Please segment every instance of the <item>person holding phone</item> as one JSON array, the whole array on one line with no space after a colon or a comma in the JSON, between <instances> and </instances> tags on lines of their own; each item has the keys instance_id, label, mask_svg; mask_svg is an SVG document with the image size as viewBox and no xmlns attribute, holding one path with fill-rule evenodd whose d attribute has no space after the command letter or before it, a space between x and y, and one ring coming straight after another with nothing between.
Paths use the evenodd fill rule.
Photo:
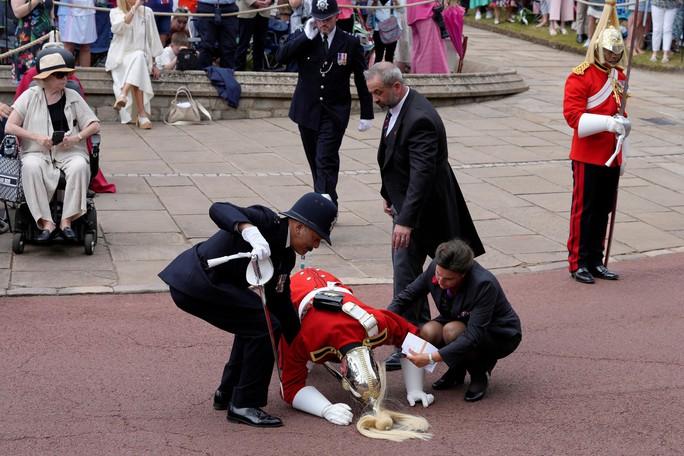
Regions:
<instances>
[{"instance_id":1,"label":"person holding phone","mask_svg":"<svg viewBox=\"0 0 684 456\"><path fill-rule=\"evenodd\" d=\"M86 212L86 197L90 178L89 157L86 147L86 139L100 130L99 120L77 91L66 88L67 75L74 71L75 62L72 54L64 49L53 47L41 51L36 55L38 73L34 77L38 85L31 87L19 96L14 103L6 125L6 134L15 135L21 141L22 161L22 184L29 209L41 233L33 240L48 241L60 233L65 240L76 240L77 237L70 224ZM65 172L66 184L62 214L58 229L52 217L49 204L60 179L60 170Z\"/></svg>"}]
</instances>

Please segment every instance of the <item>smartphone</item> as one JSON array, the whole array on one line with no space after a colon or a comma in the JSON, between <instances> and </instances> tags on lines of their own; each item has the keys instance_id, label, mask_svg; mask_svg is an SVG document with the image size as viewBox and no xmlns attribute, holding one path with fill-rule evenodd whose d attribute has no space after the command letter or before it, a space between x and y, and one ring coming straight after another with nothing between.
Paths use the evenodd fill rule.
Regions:
<instances>
[{"instance_id":1,"label":"smartphone","mask_svg":"<svg viewBox=\"0 0 684 456\"><path fill-rule=\"evenodd\" d=\"M54 131L52 135L52 141L53 145L57 145L61 143L63 140L65 135L65 131Z\"/></svg>"}]
</instances>

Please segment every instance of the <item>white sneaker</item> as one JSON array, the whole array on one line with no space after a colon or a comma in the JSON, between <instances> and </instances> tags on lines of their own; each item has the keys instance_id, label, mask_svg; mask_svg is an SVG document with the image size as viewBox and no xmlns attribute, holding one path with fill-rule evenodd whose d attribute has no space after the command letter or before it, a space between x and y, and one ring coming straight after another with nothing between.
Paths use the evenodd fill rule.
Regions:
<instances>
[{"instance_id":1,"label":"white sneaker","mask_svg":"<svg viewBox=\"0 0 684 456\"><path fill-rule=\"evenodd\" d=\"M479 9L477 10L476 11L475 16L475 20L477 21L481 20L482 16L482 15Z\"/></svg>"},{"instance_id":2,"label":"white sneaker","mask_svg":"<svg viewBox=\"0 0 684 456\"><path fill-rule=\"evenodd\" d=\"M583 46L584 48L588 48L590 43L590 39L588 39L584 42Z\"/></svg>"},{"instance_id":3,"label":"white sneaker","mask_svg":"<svg viewBox=\"0 0 684 456\"><path fill-rule=\"evenodd\" d=\"M498 25L500 23L498 19L495 19L494 22L495 25Z\"/></svg>"},{"instance_id":4,"label":"white sneaker","mask_svg":"<svg viewBox=\"0 0 684 456\"><path fill-rule=\"evenodd\" d=\"M489 10L487 10L486 13L485 17L488 19L492 19L493 17L493 13Z\"/></svg>"},{"instance_id":5,"label":"white sneaker","mask_svg":"<svg viewBox=\"0 0 684 456\"><path fill-rule=\"evenodd\" d=\"M566 28L562 27L561 26L560 31L562 35L566 35L568 33Z\"/></svg>"},{"instance_id":6,"label":"white sneaker","mask_svg":"<svg viewBox=\"0 0 684 456\"><path fill-rule=\"evenodd\" d=\"M652 62L656 62L657 61L657 57L654 53L650 58L651 63Z\"/></svg>"}]
</instances>

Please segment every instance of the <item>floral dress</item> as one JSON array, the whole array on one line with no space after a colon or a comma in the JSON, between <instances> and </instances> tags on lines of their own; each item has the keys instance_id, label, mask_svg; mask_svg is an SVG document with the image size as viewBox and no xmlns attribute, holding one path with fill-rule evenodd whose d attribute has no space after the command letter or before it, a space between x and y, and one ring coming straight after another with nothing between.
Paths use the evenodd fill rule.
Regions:
<instances>
[{"instance_id":1,"label":"floral dress","mask_svg":"<svg viewBox=\"0 0 684 456\"><path fill-rule=\"evenodd\" d=\"M16 33L18 46L22 46L39 38L45 35L52 30L53 26L49 10L42 3L37 6L24 18L18 19ZM12 68L12 76L17 83L26 71L35 65L35 55L41 47L37 45L21 52L13 57Z\"/></svg>"}]
</instances>

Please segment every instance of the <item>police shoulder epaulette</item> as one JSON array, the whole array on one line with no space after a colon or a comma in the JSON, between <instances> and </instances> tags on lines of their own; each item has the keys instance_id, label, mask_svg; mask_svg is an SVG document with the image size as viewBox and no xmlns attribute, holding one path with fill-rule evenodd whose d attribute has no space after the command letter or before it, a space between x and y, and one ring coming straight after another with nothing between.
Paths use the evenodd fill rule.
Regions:
<instances>
[{"instance_id":1,"label":"police shoulder epaulette","mask_svg":"<svg viewBox=\"0 0 684 456\"><path fill-rule=\"evenodd\" d=\"M586 69L590 67L590 62L589 64L586 60L573 69L572 72L575 74L579 75L583 75L586 70Z\"/></svg>"}]
</instances>

